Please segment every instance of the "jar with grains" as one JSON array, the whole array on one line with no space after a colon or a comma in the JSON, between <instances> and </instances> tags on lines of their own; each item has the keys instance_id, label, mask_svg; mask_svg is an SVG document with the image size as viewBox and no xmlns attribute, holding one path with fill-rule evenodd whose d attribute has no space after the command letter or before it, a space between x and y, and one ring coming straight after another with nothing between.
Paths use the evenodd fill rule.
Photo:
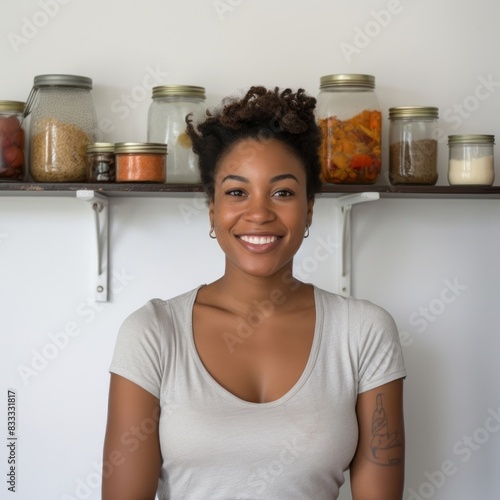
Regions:
<instances>
[{"instance_id":1,"label":"jar with grains","mask_svg":"<svg viewBox=\"0 0 500 500\"><path fill-rule=\"evenodd\" d=\"M87 145L96 141L98 131L96 113L91 94L92 80L88 77L69 75L53 74L35 76L32 93L34 105L32 112L30 127L30 170L32 178L39 182L78 182L85 181L87 177L87 166L86 151Z\"/></svg>"},{"instance_id":2,"label":"jar with grains","mask_svg":"<svg viewBox=\"0 0 500 500\"><path fill-rule=\"evenodd\" d=\"M116 182L157 182L164 183L166 180L166 159L168 145L161 143L138 143L129 142L115 144L116 166Z\"/></svg>"},{"instance_id":3,"label":"jar with grains","mask_svg":"<svg viewBox=\"0 0 500 500\"><path fill-rule=\"evenodd\" d=\"M438 144L436 138L438 114L438 108L425 106L403 106L389 108L390 129L389 136L389 179L391 184L396 185L406 184L419 185L434 185L438 180L437 163L437 154Z\"/></svg>"},{"instance_id":4,"label":"jar with grains","mask_svg":"<svg viewBox=\"0 0 500 500\"><path fill-rule=\"evenodd\" d=\"M100 142L96 143L93 143L87 146L87 181L92 182L110 182L115 180L115 147L114 143L107 143Z\"/></svg>"},{"instance_id":5,"label":"jar with grains","mask_svg":"<svg viewBox=\"0 0 500 500\"><path fill-rule=\"evenodd\" d=\"M372 184L376 182L381 169L381 110L375 92L375 77L371 75L357 74L334 74L320 77L320 90L315 111L317 120L322 132L322 143L320 149L320 157L322 165L322 180L327 183L346 184Z\"/></svg>"},{"instance_id":6,"label":"jar with grains","mask_svg":"<svg viewBox=\"0 0 500 500\"><path fill-rule=\"evenodd\" d=\"M0 101L0 181L24 181L26 172L25 168L26 164L25 159L25 132L22 123L23 122L24 102L14 101Z\"/></svg>"},{"instance_id":7,"label":"jar with grains","mask_svg":"<svg viewBox=\"0 0 500 500\"><path fill-rule=\"evenodd\" d=\"M201 119L206 112L205 103L205 91L204 87L184 85L165 85L154 87L152 93L152 100L148 113L148 122L147 141L168 144L167 183L200 183L201 179L198 167L198 158L193 151L190 139L186 133L186 116L192 113L194 121Z\"/></svg>"},{"instance_id":8,"label":"jar with grains","mask_svg":"<svg viewBox=\"0 0 500 500\"><path fill-rule=\"evenodd\" d=\"M448 180L450 185L464 185L491 186L495 180L494 163L494 147L495 135L475 135L452 135L448 136L449 153Z\"/></svg>"}]
</instances>

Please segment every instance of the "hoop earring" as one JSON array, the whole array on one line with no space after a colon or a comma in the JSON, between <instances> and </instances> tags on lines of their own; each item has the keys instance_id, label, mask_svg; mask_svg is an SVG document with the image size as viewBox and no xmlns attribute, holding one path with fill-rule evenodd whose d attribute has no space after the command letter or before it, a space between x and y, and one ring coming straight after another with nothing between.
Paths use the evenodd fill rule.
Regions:
<instances>
[{"instance_id":1,"label":"hoop earring","mask_svg":"<svg viewBox=\"0 0 500 500\"><path fill-rule=\"evenodd\" d=\"M209 233L209 237L212 239L216 239L215 231L213 226L211 226L210 229Z\"/></svg>"},{"instance_id":2,"label":"hoop earring","mask_svg":"<svg viewBox=\"0 0 500 500\"><path fill-rule=\"evenodd\" d=\"M304 235L304 239L309 237L309 226L307 223L306 226Z\"/></svg>"}]
</instances>

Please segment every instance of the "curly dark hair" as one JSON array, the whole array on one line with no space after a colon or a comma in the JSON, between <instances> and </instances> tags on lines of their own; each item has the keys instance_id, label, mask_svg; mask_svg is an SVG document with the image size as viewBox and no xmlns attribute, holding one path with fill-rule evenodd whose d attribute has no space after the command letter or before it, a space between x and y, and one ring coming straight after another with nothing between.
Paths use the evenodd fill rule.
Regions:
<instances>
[{"instance_id":1,"label":"curly dark hair","mask_svg":"<svg viewBox=\"0 0 500 500\"><path fill-rule=\"evenodd\" d=\"M203 187L209 199L213 200L215 191L214 180L217 166L225 153L238 142L244 139L266 140L275 139L282 142L298 155L305 167L307 196L311 199L321 190L319 148L321 141L321 131L317 124L313 112L317 99L307 95L302 88L295 92L288 88L282 91L277 87L273 90L269 90L262 86L252 86L242 98L229 97L222 101L220 108L213 113L208 111L205 120L195 126L191 114L186 117L187 127L186 131L192 142L194 152L199 156L199 165Z\"/></svg>"}]
</instances>

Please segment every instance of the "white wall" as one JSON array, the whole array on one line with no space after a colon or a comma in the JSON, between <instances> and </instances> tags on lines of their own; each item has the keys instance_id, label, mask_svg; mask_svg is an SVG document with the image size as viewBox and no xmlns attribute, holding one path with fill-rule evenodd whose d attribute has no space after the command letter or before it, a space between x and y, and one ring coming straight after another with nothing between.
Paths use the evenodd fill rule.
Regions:
<instances>
[{"instance_id":1,"label":"white wall","mask_svg":"<svg viewBox=\"0 0 500 500\"><path fill-rule=\"evenodd\" d=\"M104 141L144 141L151 86L175 82L206 86L209 106L225 95L255 84L303 87L315 96L321 75L343 72L374 73L387 131L387 110L390 106L418 104L439 106L444 136L453 133L500 133L497 116L500 102L498 61L500 5L492 0L473 2L391 0L350 2L346 1L180 0L125 1L29 0L4 5L0 19L0 52L3 64L0 99L25 100L36 74L66 73L90 76ZM17 499L99 499L99 467L106 412L109 361L119 325L128 314L153 296L169 297L216 278L222 270L222 254L209 237L206 211L197 195L177 197L111 199L111 233L112 301L98 306L91 301L91 280L94 267L94 227L88 204L69 197L0 197L0 357L2 393L0 427L6 435L7 389L17 391L18 455ZM395 200L370 202L353 208L353 292L385 307L394 315L401 332L408 371L405 398L408 449L405 499L494 500L500 496L500 424L492 418L500 412L499 268L500 200ZM331 200L319 200L310 239L296 260L300 263L319 239L332 235ZM333 257L309 278L325 288L333 288ZM446 141L439 147L439 184L446 184ZM19 367L35 364L37 375L20 377ZM2 442L2 470L7 470L6 441ZM36 357L42 352L54 357L45 363ZM54 338L69 340L54 351ZM7 483L1 483L0 498L7 498ZM350 498L346 486L341 498Z\"/></svg>"}]
</instances>

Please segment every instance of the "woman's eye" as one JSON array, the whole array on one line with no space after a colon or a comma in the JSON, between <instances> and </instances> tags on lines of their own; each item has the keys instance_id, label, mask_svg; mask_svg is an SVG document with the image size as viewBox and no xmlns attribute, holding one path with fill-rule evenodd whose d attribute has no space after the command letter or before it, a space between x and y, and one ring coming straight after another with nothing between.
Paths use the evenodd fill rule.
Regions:
<instances>
[{"instance_id":1,"label":"woman's eye","mask_svg":"<svg viewBox=\"0 0 500 500\"><path fill-rule=\"evenodd\" d=\"M276 191L273 196L282 197L289 197L294 195L293 191L286 189L283 189Z\"/></svg>"},{"instance_id":2,"label":"woman's eye","mask_svg":"<svg viewBox=\"0 0 500 500\"><path fill-rule=\"evenodd\" d=\"M244 192L242 190L238 189L232 189L227 191L226 190L226 195L233 196L243 196L244 194Z\"/></svg>"}]
</instances>

